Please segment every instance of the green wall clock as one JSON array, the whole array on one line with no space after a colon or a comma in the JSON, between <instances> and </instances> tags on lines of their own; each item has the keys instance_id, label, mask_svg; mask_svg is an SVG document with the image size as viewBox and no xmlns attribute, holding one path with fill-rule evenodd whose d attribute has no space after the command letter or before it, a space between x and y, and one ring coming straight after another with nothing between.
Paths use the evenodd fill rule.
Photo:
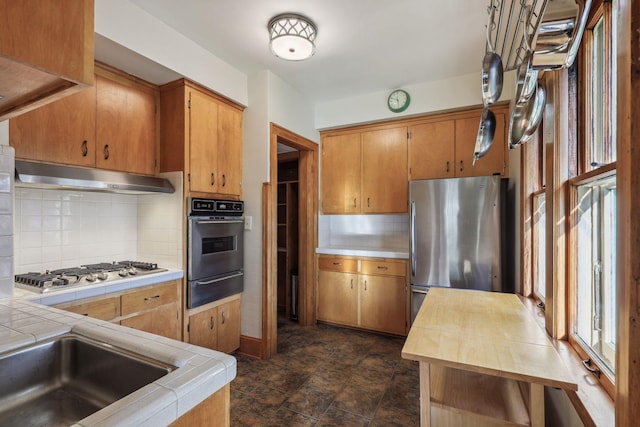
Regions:
<instances>
[{"instance_id":1,"label":"green wall clock","mask_svg":"<svg viewBox=\"0 0 640 427\"><path fill-rule=\"evenodd\" d=\"M408 107L410 103L410 97L409 93L404 90L398 89L393 91L392 91L388 98L387 103L389 110L395 113L399 113L405 111Z\"/></svg>"}]
</instances>

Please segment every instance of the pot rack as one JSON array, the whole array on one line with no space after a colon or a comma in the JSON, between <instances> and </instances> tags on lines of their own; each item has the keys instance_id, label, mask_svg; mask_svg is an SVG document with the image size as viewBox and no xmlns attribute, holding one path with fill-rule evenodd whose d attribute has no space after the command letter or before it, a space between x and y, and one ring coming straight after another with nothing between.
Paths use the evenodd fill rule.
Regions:
<instances>
[{"instance_id":1,"label":"pot rack","mask_svg":"<svg viewBox=\"0 0 640 427\"><path fill-rule=\"evenodd\" d=\"M534 44L537 31L542 19L548 0L489 0L489 5L487 9L488 14L486 51L494 50L502 59L504 71L516 70L526 57Z\"/></svg>"}]
</instances>

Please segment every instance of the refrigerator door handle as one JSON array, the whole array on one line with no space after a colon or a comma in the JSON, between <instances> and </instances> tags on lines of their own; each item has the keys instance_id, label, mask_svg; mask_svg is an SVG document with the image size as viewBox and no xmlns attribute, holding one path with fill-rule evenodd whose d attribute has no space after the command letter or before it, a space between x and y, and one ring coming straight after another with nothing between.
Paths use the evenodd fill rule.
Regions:
<instances>
[{"instance_id":1,"label":"refrigerator door handle","mask_svg":"<svg viewBox=\"0 0 640 427\"><path fill-rule=\"evenodd\" d=\"M412 276L416 275L417 262L416 257L416 207L415 201L412 200L411 203L410 234L410 252L411 264Z\"/></svg>"}]
</instances>

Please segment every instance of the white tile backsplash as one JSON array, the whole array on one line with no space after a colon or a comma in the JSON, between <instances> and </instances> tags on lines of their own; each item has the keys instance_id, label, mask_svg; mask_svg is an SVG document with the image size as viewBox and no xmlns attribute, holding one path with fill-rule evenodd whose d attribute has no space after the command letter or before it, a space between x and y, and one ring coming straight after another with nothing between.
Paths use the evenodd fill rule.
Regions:
<instances>
[{"instance_id":1,"label":"white tile backsplash","mask_svg":"<svg viewBox=\"0 0 640 427\"><path fill-rule=\"evenodd\" d=\"M351 248L356 249L363 248L375 250L403 249L407 251L409 243L409 219L407 214L388 214L384 215L319 215L319 234L318 239L319 247Z\"/></svg>"},{"instance_id":2,"label":"white tile backsplash","mask_svg":"<svg viewBox=\"0 0 640 427\"><path fill-rule=\"evenodd\" d=\"M13 220L13 209L14 207L13 194L14 156L14 148L7 145L0 145L0 255L0 296L5 295L11 295L13 290L13 274L14 248L15 244L13 240L14 229ZM6 135L8 140L8 128L4 124L0 129L0 140L3 140Z\"/></svg>"},{"instance_id":3,"label":"white tile backsplash","mask_svg":"<svg viewBox=\"0 0 640 427\"><path fill-rule=\"evenodd\" d=\"M182 173L163 174L171 181L177 191L172 194L134 195L58 190L46 190L26 188L15 188L15 217L13 221L15 232L12 240L15 272L43 271L91 263L129 259L152 262L166 268L182 268L182 198ZM5 235L6 227L3 223L0 207L0 236ZM2 238L0 237L0 264L4 255Z\"/></svg>"}]
</instances>

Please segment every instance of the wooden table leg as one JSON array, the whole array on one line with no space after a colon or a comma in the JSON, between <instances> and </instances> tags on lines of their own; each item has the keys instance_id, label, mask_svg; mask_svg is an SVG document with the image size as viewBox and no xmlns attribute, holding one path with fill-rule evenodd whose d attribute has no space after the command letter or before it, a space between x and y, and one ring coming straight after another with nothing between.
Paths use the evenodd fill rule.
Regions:
<instances>
[{"instance_id":1,"label":"wooden table leg","mask_svg":"<svg viewBox=\"0 0 640 427\"><path fill-rule=\"evenodd\" d=\"M530 412L531 427L544 427L545 423L544 386L540 384L530 383L530 400L529 404Z\"/></svg>"},{"instance_id":2,"label":"wooden table leg","mask_svg":"<svg viewBox=\"0 0 640 427\"><path fill-rule=\"evenodd\" d=\"M420 362L419 365L420 389L420 413L421 427L431 427L431 417L430 394L430 364L425 362Z\"/></svg>"}]
</instances>

